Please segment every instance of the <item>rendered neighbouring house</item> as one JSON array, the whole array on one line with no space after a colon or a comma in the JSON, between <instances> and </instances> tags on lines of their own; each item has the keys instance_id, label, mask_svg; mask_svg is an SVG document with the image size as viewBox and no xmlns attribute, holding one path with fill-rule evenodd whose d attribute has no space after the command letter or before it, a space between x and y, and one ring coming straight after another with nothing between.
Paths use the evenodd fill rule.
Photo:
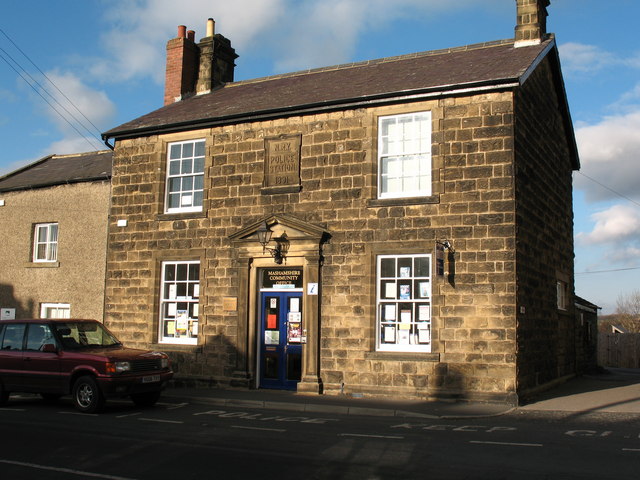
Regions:
<instances>
[{"instance_id":1,"label":"rendered neighbouring house","mask_svg":"<svg viewBox=\"0 0 640 480\"><path fill-rule=\"evenodd\" d=\"M184 26L167 45L165 106L104 133L105 140L115 144L107 258L106 324L128 344L162 349L172 354L178 378L195 383L251 388L286 388L308 393L353 394L426 398L444 396L518 402L523 396L584 369L579 350L584 341L574 313L572 171L580 167L554 36L546 33L547 0L517 0L516 38L238 82L232 81L236 52L210 21L205 36L198 44Z\"/></svg>"},{"instance_id":2,"label":"rendered neighbouring house","mask_svg":"<svg viewBox=\"0 0 640 480\"><path fill-rule=\"evenodd\" d=\"M0 178L0 226L2 230L3 247L0 256L0 306L7 317L24 318L64 318L70 316L102 320L104 313L104 287L107 229L111 186L110 182L112 152L108 150L68 155L50 155Z\"/></svg>"}]
</instances>

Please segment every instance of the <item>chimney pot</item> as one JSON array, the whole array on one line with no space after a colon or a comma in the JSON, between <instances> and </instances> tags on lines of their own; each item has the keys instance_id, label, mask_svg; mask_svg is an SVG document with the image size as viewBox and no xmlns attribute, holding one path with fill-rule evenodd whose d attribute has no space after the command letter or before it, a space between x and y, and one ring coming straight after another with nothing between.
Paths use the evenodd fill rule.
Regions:
<instances>
[{"instance_id":1,"label":"chimney pot","mask_svg":"<svg viewBox=\"0 0 640 480\"><path fill-rule=\"evenodd\" d=\"M213 37L215 33L215 21L211 18L209 18L207 22L206 33L206 37Z\"/></svg>"},{"instance_id":2,"label":"chimney pot","mask_svg":"<svg viewBox=\"0 0 640 480\"><path fill-rule=\"evenodd\" d=\"M186 36L186 26L184 25L179 25L178 28L178 32L177 37L180 38L185 38Z\"/></svg>"},{"instance_id":3,"label":"chimney pot","mask_svg":"<svg viewBox=\"0 0 640 480\"><path fill-rule=\"evenodd\" d=\"M187 37L190 41L195 42L195 31L193 30L188 30L187 33Z\"/></svg>"}]
</instances>

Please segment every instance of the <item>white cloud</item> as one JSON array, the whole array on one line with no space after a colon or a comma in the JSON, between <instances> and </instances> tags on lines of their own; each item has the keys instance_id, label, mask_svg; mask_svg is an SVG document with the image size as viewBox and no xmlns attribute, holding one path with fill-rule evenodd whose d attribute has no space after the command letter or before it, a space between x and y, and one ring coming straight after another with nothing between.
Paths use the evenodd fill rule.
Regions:
<instances>
[{"instance_id":1,"label":"white cloud","mask_svg":"<svg viewBox=\"0 0 640 480\"><path fill-rule=\"evenodd\" d=\"M166 41L177 36L177 25L186 25L188 30L194 30L196 41L205 36L207 18L213 18L216 22L216 33L221 33L232 40L232 47L239 49L264 34L281 27L275 20L285 10L285 0L190 0L178 2L174 0L144 0L133 3L129 0L118 0L113 2L106 20L111 27L103 36L102 40L105 48L105 60L96 61L90 70L92 74L107 81L124 81L134 78L152 77L158 84L162 82L164 75Z\"/></svg>"},{"instance_id":2,"label":"white cloud","mask_svg":"<svg viewBox=\"0 0 640 480\"><path fill-rule=\"evenodd\" d=\"M579 242L585 245L601 245L614 244L620 247L637 249L635 246L625 246L625 243L640 244L640 208L617 204L605 210L592 214L591 218L596 222L592 232L587 234L583 233L579 233L576 237Z\"/></svg>"},{"instance_id":3,"label":"white cloud","mask_svg":"<svg viewBox=\"0 0 640 480\"><path fill-rule=\"evenodd\" d=\"M559 45L559 50L562 62L563 70L566 74L571 74L580 73L578 74L592 73L618 62L618 60L610 53L597 46L571 42Z\"/></svg>"},{"instance_id":4,"label":"white cloud","mask_svg":"<svg viewBox=\"0 0 640 480\"><path fill-rule=\"evenodd\" d=\"M100 129L112 123L116 110L115 106L104 92L93 89L72 73L68 72L53 71L47 73L47 76L58 88L46 87L55 100L47 96L50 104L44 104L45 113L62 135L62 139L55 142L49 147L47 153L56 153L60 154L104 148L99 139ZM68 99L72 99L72 105Z\"/></svg>"},{"instance_id":5,"label":"white cloud","mask_svg":"<svg viewBox=\"0 0 640 480\"><path fill-rule=\"evenodd\" d=\"M151 78L158 84L163 83L166 41L176 36L177 26L183 24L196 31L196 41L203 37L207 17L216 19L216 31L231 39L232 45L241 56L255 46L259 46L263 56L268 56L274 66L274 71L279 72L336 64L350 61L360 34L367 29L377 29L401 18L425 16L437 11L458 10L473 5L483 8L493 8L503 0L459 0L452 2L437 0L306 0L184 0L180 2L173 0L115 0L109 3L109 12L105 18L108 30L102 35L104 50L103 59L93 59L89 71L94 76L108 82L119 82L139 78Z\"/></svg>"},{"instance_id":6,"label":"white cloud","mask_svg":"<svg viewBox=\"0 0 640 480\"><path fill-rule=\"evenodd\" d=\"M578 173L575 177L575 187L585 192L587 201L597 201L622 198L614 192L629 198L640 199L640 167L640 110L622 115L606 117L599 124L583 126L576 130L576 138L580 154L581 166L581 172L609 188L604 188L588 178Z\"/></svg>"}]
</instances>

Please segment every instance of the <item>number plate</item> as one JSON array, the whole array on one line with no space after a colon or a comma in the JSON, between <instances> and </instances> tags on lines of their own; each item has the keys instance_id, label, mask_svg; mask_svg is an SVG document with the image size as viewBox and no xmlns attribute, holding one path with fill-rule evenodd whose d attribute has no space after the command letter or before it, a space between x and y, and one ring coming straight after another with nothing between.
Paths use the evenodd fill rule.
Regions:
<instances>
[{"instance_id":1,"label":"number plate","mask_svg":"<svg viewBox=\"0 0 640 480\"><path fill-rule=\"evenodd\" d=\"M151 376L146 376L142 378L142 383L149 383L160 382L160 375L153 375Z\"/></svg>"}]
</instances>

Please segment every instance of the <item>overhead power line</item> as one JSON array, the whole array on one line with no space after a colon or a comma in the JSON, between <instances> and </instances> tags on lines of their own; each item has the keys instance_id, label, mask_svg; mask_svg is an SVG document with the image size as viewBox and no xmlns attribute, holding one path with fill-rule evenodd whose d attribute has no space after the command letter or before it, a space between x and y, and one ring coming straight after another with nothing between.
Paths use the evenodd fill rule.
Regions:
<instances>
[{"instance_id":1,"label":"overhead power line","mask_svg":"<svg viewBox=\"0 0 640 480\"><path fill-rule=\"evenodd\" d=\"M69 103L84 119L84 121L80 119L70 111L36 79L8 52L4 49L0 47L0 57L35 91L51 108L60 117L94 149L96 149L96 143L91 143L97 141L98 149L102 148L102 143L100 142L101 134L99 130L73 102L29 57L8 35L5 31L0 28L0 31L9 41L44 77ZM69 119L69 117L78 125L87 132L89 136L81 132ZM43 95L45 94L67 114L66 116L50 101ZM94 133L87 127L85 121L93 127ZM94 136L96 132L98 136Z\"/></svg>"},{"instance_id":2,"label":"overhead power line","mask_svg":"<svg viewBox=\"0 0 640 480\"><path fill-rule=\"evenodd\" d=\"M623 271L638 270L640 270L640 267L630 267L628 268L623 268L606 270L578 272L574 274L577 275L596 274L603 273L607 273Z\"/></svg>"},{"instance_id":3,"label":"overhead power line","mask_svg":"<svg viewBox=\"0 0 640 480\"><path fill-rule=\"evenodd\" d=\"M617 195L621 197L638 206L640 206L640 203L626 196L607 186L595 179L579 171L575 172L583 176L604 188Z\"/></svg>"}]
</instances>

